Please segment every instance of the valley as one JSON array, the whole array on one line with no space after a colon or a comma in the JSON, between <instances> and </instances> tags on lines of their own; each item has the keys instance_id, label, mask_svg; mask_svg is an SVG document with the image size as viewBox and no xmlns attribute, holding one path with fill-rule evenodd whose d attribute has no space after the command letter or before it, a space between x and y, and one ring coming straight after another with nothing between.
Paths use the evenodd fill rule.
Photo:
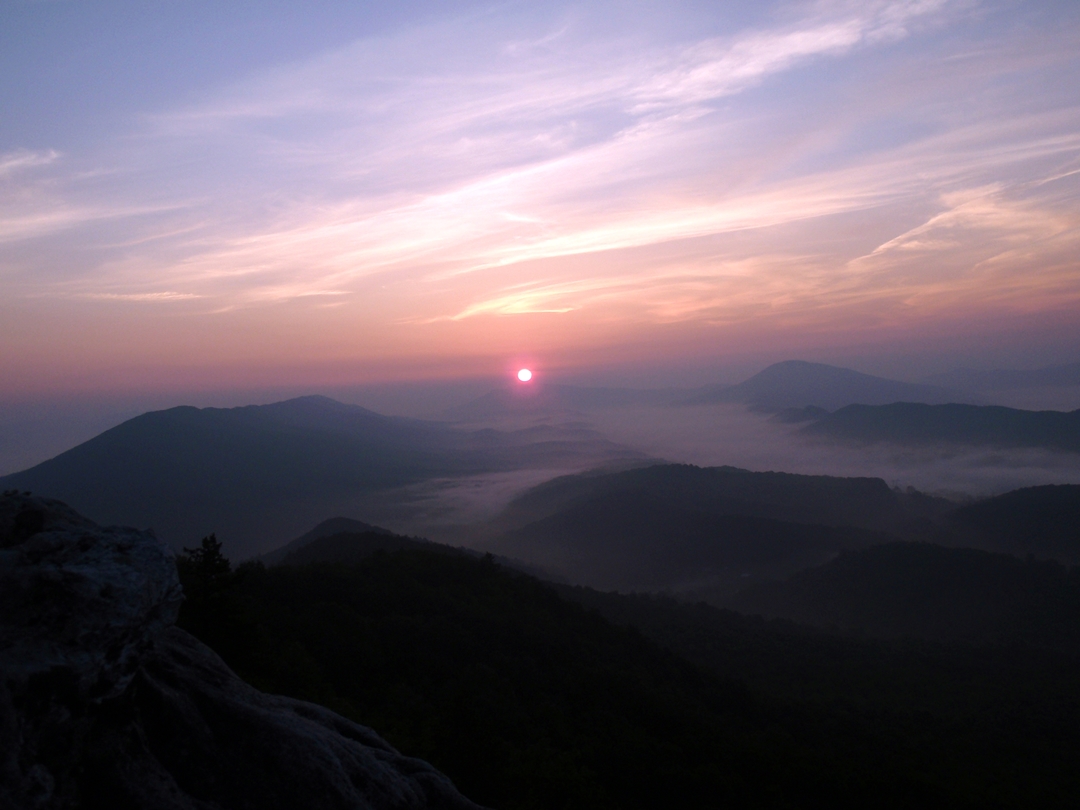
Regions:
<instances>
[{"instance_id":1,"label":"valley","mask_svg":"<svg viewBox=\"0 0 1080 810\"><path fill-rule=\"evenodd\" d=\"M617 389L536 388L532 398L494 392L432 420L386 416L324 397L305 397L265 406L149 412L37 466L0 479L5 490L56 496L95 520L151 528L175 550L185 597L177 626L205 644L250 686L322 706L375 730L408 756L423 757L473 800L495 808L714 806L708 796L722 793L744 807L1069 806L1080 765L1076 687L1080 673L1080 457L1073 414L914 402L900 412L947 414L908 424L908 434L886 426L900 406L847 401L938 390L787 363L729 394ZM832 426L859 414L862 433L838 436ZM910 424L932 424L913 444Z\"/></svg>"}]
</instances>

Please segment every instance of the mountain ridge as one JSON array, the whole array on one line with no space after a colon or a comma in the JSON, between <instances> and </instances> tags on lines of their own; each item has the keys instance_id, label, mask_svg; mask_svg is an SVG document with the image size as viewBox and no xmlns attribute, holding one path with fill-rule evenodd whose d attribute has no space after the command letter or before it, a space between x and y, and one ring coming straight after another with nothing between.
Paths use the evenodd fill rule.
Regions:
<instances>
[{"instance_id":1,"label":"mountain ridge","mask_svg":"<svg viewBox=\"0 0 1080 810\"><path fill-rule=\"evenodd\" d=\"M584 429L569 431L543 426L520 431L461 430L443 423L380 415L364 408L317 396L264 405L225 409L181 407L139 415L35 467L0 478L0 487L39 492L64 501L102 523L151 527L176 549L214 531L235 557L253 556L292 539L329 516L355 513L362 498L427 479L536 468L587 466L607 460L641 458L640 454Z\"/></svg>"},{"instance_id":2,"label":"mountain ridge","mask_svg":"<svg viewBox=\"0 0 1080 810\"><path fill-rule=\"evenodd\" d=\"M965 398L964 394L937 386L899 381L867 374L841 367L798 360L789 360L773 364L735 386L708 386L685 400L683 404L707 404L729 402L745 403L756 411L773 412L791 408L816 407L831 411L854 403L879 404L901 401L947 402Z\"/></svg>"},{"instance_id":3,"label":"mountain ridge","mask_svg":"<svg viewBox=\"0 0 1080 810\"><path fill-rule=\"evenodd\" d=\"M850 405L824 416L801 429L800 434L859 443L887 442L904 445L979 445L1001 447L1038 447L1075 453L1080 452L1080 411L1031 411L994 405L894 403L886 405Z\"/></svg>"},{"instance_id":4,"label":"mountain ridge","mask_svg":"<svg viewBox=\"0 0 1080 810\"><path fill-rule=\"evenodd\" d=\"M663 464L617 472L592 472L556 478L519 495L491 524L492 536L485 548L535 564L575 583L607 590L666 591L712 599L762 577L777 578L826 561L841 550L889 542L899 537L927 537L934 530L936 518L953 508L952 503L918 493L898 492L877 478L847 478L747 471L737 468Z\"/></svg>"},{"instance_id":5,"label":"mountain ridge","mask_svg":"<svg viewBox=\"0 0 1080 810\"><path fill-rule=\"evenodd\" d=\"M1006 645L1024 644L1072 652L1080 645L1080 568L1069 569L1055 561L1040 561L968 548L948 548L928 543L890 543L857 550L846 550L824 565L799 572L785 581L761 583L734 595L727 604L740 612L790 620L823 628L881 638L920 638L932 641Z\"/></svg>"}]
</instances>

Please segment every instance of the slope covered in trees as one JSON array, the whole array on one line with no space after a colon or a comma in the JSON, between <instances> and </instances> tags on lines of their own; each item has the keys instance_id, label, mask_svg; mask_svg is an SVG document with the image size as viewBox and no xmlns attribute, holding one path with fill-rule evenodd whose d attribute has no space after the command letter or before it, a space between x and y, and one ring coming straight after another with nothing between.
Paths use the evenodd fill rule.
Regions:
<instances>
[{"instance_id":1,"label":"slope covered in trees","mask_svg":"<svg viewBox=\"0 0 1080 810\"><path fill-rule=\"evenodd\" d=\"M738 610L883 638L906 637L978 643L1015 644L1080 651L1080 568L1069 569L1056 561L1039 561L972 549L947 548L927 543L892 543L844 553L825 565L796 573L785 581L759 584L732 597L730 604Z\"/></svg>"},{"instance_id":2,"label":"slope covered in trees","mask_svg":"<svg viewBox=\"0 0 1080 810\"><path fill-rule=\"evenodd\" d=\"M689 465L657 465L624 471L563 476L536 487L514 500L493 525L495 536L488 547L508 556L528 560L572 582L607 590L673 591L717 598L763 578L777 578L825 562L842 549L862 548L901 537L928 537L940 516L955 508L949 502L918 493L893 491L881 479L802 475L774 472L752 472L732 467L701 468Z\"/></svg>"},{"instance_id":3,"label":"slope covered in trees","mask_svg":"<svg viewBox=\"0 0 1080 810\"><path fill-rule=\"evenodd\" d=\"M638 618L615 624L529 577L506 571L489 560L419 551L372 554L356 565L246 566L227 572L210 557L183 559L180 569L188 596L180 622L215 649L244 677L262 689L320 702L375 728L404 752L426 758L449 775L464 792L482 803L501 808L640 807L907 807L1068 806L1080 785L1080 716L1075 701L1076 659L1049 653L1028 653L835 639L704 608L607 595ZM873 667L887 666L893 675L883 687ZM948 698L960 691L980 698L957 703Z\"/></svg>"}]
</instances>

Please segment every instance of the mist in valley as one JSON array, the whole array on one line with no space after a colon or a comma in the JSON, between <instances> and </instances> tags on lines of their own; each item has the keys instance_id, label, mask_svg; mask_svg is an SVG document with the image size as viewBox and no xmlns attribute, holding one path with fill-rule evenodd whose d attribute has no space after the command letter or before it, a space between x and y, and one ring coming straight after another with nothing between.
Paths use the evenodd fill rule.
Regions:
<instances>
[{"instance_id":1,"label":"mist in valley","mask_svg":"<svg viewBox=\"0 0 1080 810\"><path fill-rule=\"evenodd\" d=\"M1080 454L1037 448L970 447L958 445L903 447L885 443L853 445L799 435L803 425L780 422L774 414L756 412L737 402L709 405L627 406L575 411L540 411L456 424L461 429L517 430L541 425L566 430L592 430L643 455L641 461L586 459L562 467L433 479L386 492L357 505L357 515L400 531L468 545L482 544L485 523L496 518L513 499L543 481L596 468L614 469L661 462L711 467L728 465L754 471L778 471L808 475L882 478L890 487L911 488L959 502L992 496L1019 488L1053 484L1080 484Z\"/></svg>"},{"instance_id":2,"label":"mist in valley","mask_svg":"<svg viewBox=\"0 0 1080 810\"><path fill-rule=\"evenodd\" d=\"M1062 483L1080 483L1080 455L1032 448L975 448L956 446L905 448L884 444L851 446L799 436L800 424L782 424L773 415L754 412L737 404L660 409L630 408L595 415L593 424L609 437L670 461L705 466L731 465L757 471L771 470L814 475L880 477L893 486L958 497L983 497L1026 486Z\"/></svg>"},{"instance_id":3,"label":"mist in valley","mask_svg":"<svg viewBox=\"0 0 1080 810\"><path fill-rule=\"evenodd\" d=\"M1080 3L1000 0L818 0L526 3L237 3L0 1L0 745L0 810L204 810L572 810L1075 807L1080 790L1080 52Z\"/></svg>"}]
</instances>

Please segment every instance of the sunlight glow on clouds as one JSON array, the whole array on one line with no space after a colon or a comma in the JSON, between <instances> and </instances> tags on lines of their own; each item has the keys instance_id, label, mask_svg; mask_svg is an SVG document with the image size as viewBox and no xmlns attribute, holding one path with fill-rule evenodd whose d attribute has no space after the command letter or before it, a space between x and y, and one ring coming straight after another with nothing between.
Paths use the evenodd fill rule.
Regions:
<instances>
[{"instance_id":1,"label":"sunlight glow on clouds","mask_svg":"<svg viewBox=\"0 0 1080 810\"><path fill-rule=\"evenodd\" d=\"M45 142L0 153L0 276L9 300L40 319L81 317L91 331L106 303L118 333L137 340L144 321L115 306L181 307L169 328L216 331L248 344L239 354L266 359L263 334L303 328L311 351L362 358L468 347L492 355L521 348L513 318L546 316L551 346L599 340L569 314L580 313L603 325L606 343L670 323L715 328L747 323L901 323L1080 304L1080 101L1077 15L1064 5L899 0L779 4L751 25L702 18L696 38L664 28L662 9L620 28L611 7L536 12L510 5L407 24L297 62L276 65L164 109L133 110L122 135L60 152ZM504 319L505 346L492 341L491 318ZM394 334L399 349L368 339L380 330ZM330 311L352 318L353 326L327 327ZM224 324L249 309L246 333Z\"/></svg>"}]
</instances>

